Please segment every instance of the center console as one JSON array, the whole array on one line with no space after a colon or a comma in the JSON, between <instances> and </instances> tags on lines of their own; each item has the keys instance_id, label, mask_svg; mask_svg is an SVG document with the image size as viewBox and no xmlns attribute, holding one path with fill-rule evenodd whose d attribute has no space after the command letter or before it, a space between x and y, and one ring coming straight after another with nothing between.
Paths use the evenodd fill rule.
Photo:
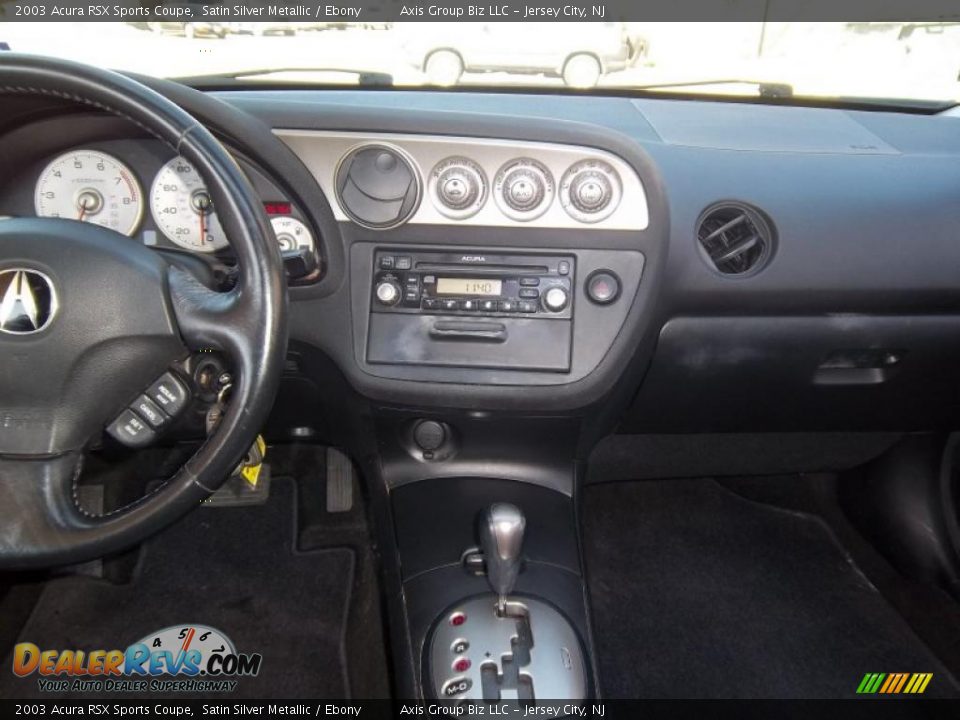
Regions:
<instances>
[{"instance_id":1,"label":"center console","mask_svg":"<svg viewBox=\"0 0 960 720\"><path fill-rule=\"evenodd\" d=\"M586 601L572 500L561 492L525 483L489 478L467 477L423 480L393 489L391 496L401 562L406 610L414 652L419 658L417 670L419 686L423 697L491 702L579 701L596 694Z\"/></svg>"}]
</instances>

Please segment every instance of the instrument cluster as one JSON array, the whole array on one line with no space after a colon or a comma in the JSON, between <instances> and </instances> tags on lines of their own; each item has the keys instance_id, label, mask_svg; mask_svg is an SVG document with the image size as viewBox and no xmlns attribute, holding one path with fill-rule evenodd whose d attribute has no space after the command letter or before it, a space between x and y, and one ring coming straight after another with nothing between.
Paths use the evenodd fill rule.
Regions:
<instances>
[{"instance_id":1,"label":"instrument cluster","mask_svg":"<svg viewBox=\"0 0 960 720\"><path fill-rule=\"evenodd\" d=\"M34 187L33 208L39 217L63 218L96 224L138 239L146 245L173 247L201 254L229 254L229 241L221 225L205 180L185 158L178 156L166 161L149 176L149 192L145 192L144 176L149 170L139 157L140 175L126 162L101 149L77 148L57 155L40 170ZM317 248L313 233L292 204L275 192L273 196L263 198L280 250L306 249L315 253ZM261 192L273 184L261 178L256 184Z\"/></svg>"}]
</instances>

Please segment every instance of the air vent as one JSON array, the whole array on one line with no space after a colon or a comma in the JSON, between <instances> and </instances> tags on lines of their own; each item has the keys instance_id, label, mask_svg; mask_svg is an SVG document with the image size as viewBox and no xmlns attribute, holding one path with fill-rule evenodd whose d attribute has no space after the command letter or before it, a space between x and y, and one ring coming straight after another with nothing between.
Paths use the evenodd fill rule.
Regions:
<instances>
[{"instance_id":1,"label":"air vent","mask_svg":"<svg viewBox=\"0 0 960 720\"><path fill-rule=\"evenodd\" d=\"M421 189L419 176L413 163L404 152L397 148L385 145L371 144L354 149L342 159L337 171L337 198L344 211L358 224L374 229L389 229L406 222L416 211L420 201Z\"/></svg>"},{"instance_id":2,"label":"air vent","mask_svg":"<svg viewBox=\"0 0 960 720\"><path fill-rule=\"evenodd\" d=\"M741 276L759 271L772 255L774 239L773 225L758 209L739 203L722 203L710 207L702 214L697 224L697 238L707 261L714 269L723 274Z\"/></svg>"}]
</instances>

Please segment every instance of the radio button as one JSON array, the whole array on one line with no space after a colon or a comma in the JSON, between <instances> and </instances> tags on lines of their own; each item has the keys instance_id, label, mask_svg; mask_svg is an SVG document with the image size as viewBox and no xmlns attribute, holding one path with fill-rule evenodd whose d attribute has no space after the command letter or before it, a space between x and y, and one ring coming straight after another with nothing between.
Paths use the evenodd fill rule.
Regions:
<instances>
[{"instance_id":1,"label":"radio button","mask_svg":"<svg viewBox=\"0 0 960 720\"><path fill-rule=\"evenodd\" d=\"M396 269L401 270L407 270L411 269L412 265L412 261L411 257L407 256L396 257L395 265Z\"/></svg>"},{"instance_id":2,"label":"radio button","mask_svg":"<svg viewBox=\"0 0 960 720\"><path fill-rule=\"evenodd\" d=\"M515 300L509 299L511 300L501 300L499 303L499 312L518 312L518 302Z\"/></svg>"},{"instance_id":3,"label":"radio button","mask_svg":"<svg viewBox=\"0 0 960 720\"><path fill-rule=\"evenodd\" d=\"M436 279L434 275L424 275L422 279L423 284L427 285L431 285L436 283Z\"/></svg>"},{"instance_id":4,"label":"radio button","mask_svg":"<svg viewBox=\"0 0 960 720\"><path fill-rule=\"evenodd\" d=\"M468 299L460 301L460 310L471 312L475 312L479 309L479 305L477 300Z\"/></svg>"},{"instance_id":5,"label":"radio button","mask_svg":"<svg viewBox=\"0 0 960 720\"><path fill-rule=\"evenodd\" d=\"M520 300L518 304L519 311L523 313L536 313L538 309L537 303L532 301L526 300Z\"/></svg>"},{"instance_id":6,"label":"radio button","mask_svg":"<svg viewBox=\"0 0 960 720\"><path fill-rule=\"evenodd\" d=\"M441 308L441 301L436 298L423 298L421 305L422 309L427 310L437 310Z\"/></svg>"},{"instance_id":7,"label":"radio button","mask_svg":"<svg viewBox=\"0 0 960 720\"><path fill-rule=\"evenodd\" d=\"M441 299L441 305L442 309L446 310L451 311L459 309L459 301L456 299Z\"/></svg>"},{"instance_id":8,"label":"radio button","mask_svg":"<svg viewBox=\"0 0 960 720\"><path fill-rule=\"evenodd\" d=\"M533 287L537 287L540 283L540 279L535 277L526 277L524 278L520 278L519 282L520 286Z\"/></svg>"},{"instance_id":9,"label":"radio button","mask_svg":"<svg viewBox=\"0 0 960 720\"><path fill-rule=\"evenodd\" d=\"M565 260L558 262L558 273L564 276L568 275L570 271L570 263Z\"/></svg>"},{"instance_id":10,"label":"radio button","mask_svg":"<svg viewBox=\"0 0 960 720\"><path fill-rule=\"evenodd\" d=\"M480 303L480 309L485 312L496 312L498 305L498 301L494 300L481 300Z\"/></svg>"},{"instance_id":11,"label":"radio button","mask_svg":"<svg viewBox=\"0 0 960 720\"><path fill-rule=\"evenodd\" d=\"M526 288L521 288L518 293L520 298L531 299L536 299L540 297L540 292L538 289Z\"/></svg>"},{"instance_id":12,"label":"radio button","mask_svg":"<svg viewBox=\"0 0 960 720\"><path fill-rule=\"evenodd\" d=\"M404 305L416 307L419 306L420 296L418 289L410 289L408 288L404 295Z\"/></svg>"}]
</instances>

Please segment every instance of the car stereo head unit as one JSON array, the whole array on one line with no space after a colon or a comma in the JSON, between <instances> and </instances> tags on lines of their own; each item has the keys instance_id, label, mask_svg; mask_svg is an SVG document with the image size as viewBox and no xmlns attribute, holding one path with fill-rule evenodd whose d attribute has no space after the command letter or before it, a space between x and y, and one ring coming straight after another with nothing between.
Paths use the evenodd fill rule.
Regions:
<instances>
[{"instance_id":1,"label":"car stereo head unit","mask_svg":"<svg viewBox=\"0 0 960 720\"><path fill-rule=\"evenodd\" d=\"M407 251L388 249L375 252L372 288L372 311L377 312L454 315L459 316L520 316L550 319L569 319L571 314L573 280L575 273L574 258L569 256Z\"/></svg>"}]
</instances>

